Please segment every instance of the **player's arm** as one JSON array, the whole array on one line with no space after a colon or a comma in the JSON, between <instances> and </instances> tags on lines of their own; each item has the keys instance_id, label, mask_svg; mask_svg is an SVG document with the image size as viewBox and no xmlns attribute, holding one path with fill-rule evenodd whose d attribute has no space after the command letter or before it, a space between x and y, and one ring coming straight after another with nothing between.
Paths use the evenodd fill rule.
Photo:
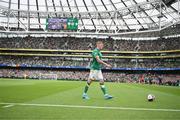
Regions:
<instances>
[{"instance_id":1,"label":"player's arm","mask_svg":"<svg viewBox=\"0 0 180 120\"><path fill-rule=\"evenodd\" d=\"M94 57L96 58L97 62L106 66L110 68L113 67L109 64L108 64L100 59L99 56Z\"/></svg>"}]
</instances>

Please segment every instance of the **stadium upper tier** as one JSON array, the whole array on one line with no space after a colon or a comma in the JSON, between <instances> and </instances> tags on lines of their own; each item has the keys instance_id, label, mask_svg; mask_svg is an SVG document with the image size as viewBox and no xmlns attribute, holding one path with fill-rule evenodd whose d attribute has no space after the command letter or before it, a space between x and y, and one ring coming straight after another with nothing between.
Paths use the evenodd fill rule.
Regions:
<instances>
[{"instance_id":1,"label":"stadium upper tier","mask_svg":"<svg viewBox=\"0 0 180 120\"><path fill-rule=\"evenodd\" d=\"M13 38L1 38L0 41L0 48L17 48L36 49L53 49L72 50L90 50L95 48L95 45L96 41L101 40L104 42L105 46L104 50L113 51L152 51L171 50L180 50L180 38L166 38L168 39L163 38L158 40L141 40L137 41L133 40L116 40L109 38L110 39L85 38L65 37L46 37L48 38L42 37L26 37L24 38L17 37Z\"/></svg>"},{"instance_id":2,"label":"stadium upper tier","mask_svg":"<svg viewBox=\"0 0 180 120\"><path fill-rule=\"evenodd\" d=\"M178 23L180 20L180 9L179 0L0 0L0 28L2 33L17 33L18 30L22 34L35 34L40 33L47 34L55 32L57 34L92 34L90 35L105 33L102 35L107 35L119 33L133 32L144 31L148 30L151 31L164 29L171 25ZM64 31L64 27L59 27L58 32L49 30L47 26L52 23L47 20L51 18L57 18L61 20L65 19L73 18L77 18L78 22L78 26L77 31ZM55 28L58 26L56 25Z\"/></svg>"}]
</instances>

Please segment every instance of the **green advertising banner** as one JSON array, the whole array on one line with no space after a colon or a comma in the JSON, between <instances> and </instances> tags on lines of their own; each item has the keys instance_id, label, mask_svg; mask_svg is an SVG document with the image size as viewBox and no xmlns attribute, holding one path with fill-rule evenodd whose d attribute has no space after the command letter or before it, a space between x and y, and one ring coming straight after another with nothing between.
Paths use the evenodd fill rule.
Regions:
<instances>
[{"instance_id":1,"label":"green advertising banner","mask_svg":"<svg viewBox=\"0 0 180 120\"><path fill-rule=\"evenodd\" d=\"M67 21L67 29L70 30L77 30L78 28L78 19L76 18L68 18Z\"/></svg>"}]
</instances>

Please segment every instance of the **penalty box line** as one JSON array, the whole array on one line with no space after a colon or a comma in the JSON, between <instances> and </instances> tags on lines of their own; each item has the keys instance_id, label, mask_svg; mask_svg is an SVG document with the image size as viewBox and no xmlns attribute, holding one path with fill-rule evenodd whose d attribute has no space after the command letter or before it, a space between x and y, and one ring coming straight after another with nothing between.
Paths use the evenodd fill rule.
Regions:
<instances>
[{"instance_id":1,"label":"penalty box line","mask_svg":"<svg viewBox=\"0 0 180 120\"><path fill-rule=\"evenodd\" d=\"M7 105L2 107L4 108L16 106L29 106L44 107L57 107L72 108L80 108L95 109L105 109L110 110L108 109L115 110L125 110L140 111L157 111L172 112L180 112L180 109L163 109L147 108L139 108L123 107L109 107L93 106L89 106L73 105L65 105L61 104L63 105L59 104L35 104L31 103L33 104L29 103L0 103L0 104L5 105Z\"/></svg>"}]
</instances>

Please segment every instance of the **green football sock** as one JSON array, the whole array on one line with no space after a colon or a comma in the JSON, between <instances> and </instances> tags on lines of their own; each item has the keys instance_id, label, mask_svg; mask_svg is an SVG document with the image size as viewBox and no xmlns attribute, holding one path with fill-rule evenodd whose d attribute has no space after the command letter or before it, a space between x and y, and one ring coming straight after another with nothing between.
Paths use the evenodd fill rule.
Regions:
<instances>
[{"instance_id":1,"label":"green football sock","mask_svg":"<svg viewBox=\"0 0 180 120\"><path fill-rule=\"evenodd\" d=\"M104 95L108 94L107 93L107 90L105 86L106 85L101 85L101 89Z\"/></svg>"},{"instance_id":2,"label":"green football sock","mask_svg":"<svg viewBox=\"0 0 180 120\"><path fill-rule=\"evenodd\" d=\"M89 88L89 85L87 84L84 89L84 93L88 93L87 92Z\"/></svg>"}]
</instances>

